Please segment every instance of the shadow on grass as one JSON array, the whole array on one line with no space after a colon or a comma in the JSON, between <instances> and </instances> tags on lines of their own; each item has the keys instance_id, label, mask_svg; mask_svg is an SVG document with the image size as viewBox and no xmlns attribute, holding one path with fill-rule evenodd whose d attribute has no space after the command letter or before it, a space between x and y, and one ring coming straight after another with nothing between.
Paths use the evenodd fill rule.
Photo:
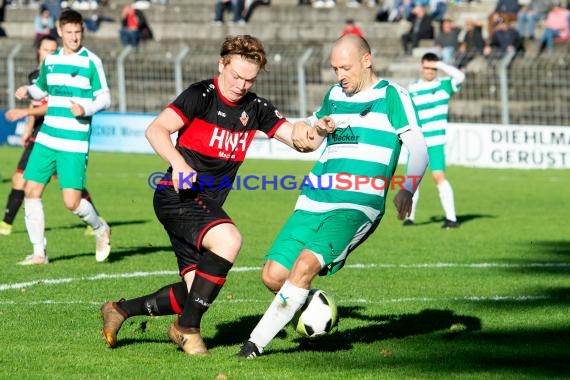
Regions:
<instances>
[{"instance_id":1,"label":"shadow on grass","mask_svg":"<svg viewBox=\"0 0 570 380\"><path fill-rule=\"evenodd\" d=\"M339 329L316 339L303 339L292 333L289 339L298 344L297 348L273 349L270 345L263 355L305 352L327 353L352 350L355 344L372 344L382 341L393 340L387 344L370 346L373 353L368 361L355 358L361 370L378 370L387 366L407 368L415 373L431 373L470 374L481 373L483 377L494 376L498 378L568 378L570 370L568 343L570 339L570 325L557 328L523 328L483 330L481 320L473 316L458 315L450 310L427 309L414 314L369 316L361 313L362 307L339 307L339 313L342 317ZM261 316L250 315L230 323L219 325L217 334L206 342L208 346L230 345L243 343ZM307 366L330 368L330 362L317 356L313 362L303 364ZM362 326L343 329L342 319L359 319ZM352 367L355 362L340 354L335 365ZM392 341L414 337L401 342ZM281 337L288 335L281 331Z\"/></svg>"},{"instance_id":2,"label":"shadow on grass","mask_svg":"<svg viewBox=\"0 0 570 380\"><path fill-rule=\"evenodd\" d=\"M496 215L484 214L464 214L462 215L457 215L457 220L462 224L464 224L480 218L496 218ZM419 222L415 221L413 226L417 226L428 225L436 223L443 223L446 217L443 216L431 216L428 221Z\"/></svg>"},{"instance_id":3,"label":"shadow on grass","mask_svg":"<svg viewBox=\"0 0 570 380\"><path fill-rule=\"evenodd\" d=\"M122 249L112 249L111 253L107 261L108 263L116 262L120 261L129 256L142 255L154 253L162 251L172 251L172 247L170 245L166 246L157 246L135 247L130 248L121 250ZM61 256L53 258L53 260L50 256L50 263L59 261L70 260L82 257L94 257L94 251L92 252L84 253L80 253L69 255Z\"/></svg>"},{"instance_id":4,"label":"shadow on grass","mask_svg":"<svg viewBox=\"0 0 570 380\"><path fill-rule=\"evenodd\" d=\"M129 225L136 225L145 224L151 222L151 220L146 219L144 220L135 220L113 221L107 221L111 228L120 226ZM46 231L54 230L77 229L82 229L86 228L86 224L82 223L77 223L69 225L54 227L46 227Z\"/></svg>"},{"instance_id":5,"label":"shadow on grass","mask_svg":"<svg viewBox=\"0 0 570 380\"><path fill-rule=\"evenodd\" d=\"M337 330L316 339L305 339L296 335L292 338L300 344L297 349L272 352L292 352L300 350L309 350L329 352L352 349L353 342L366 343L393 338L402 338L407 336L431 333L437 331L444 331L451 336L459 332L479 330L481 326L478 318L465 316L458 316L448 310L425 310L415 314L393 315L372 317L363 315L359 311L364 307L339 307L339 315L344 319L357 319L373 323L360 327L341 331ZM215 345L232 345L242 343L247 339L249 333L255 326L262 316L253 315L242 317L238 320L218 325L216 335L209 340ZM279 333L278 338L287 337L287 332L283 330Z\"/></svg>"},{"instance_id":6,"label":"shadow on grass","mask_svg":"<svg viewBox=\"0 0 570 380\"><path fill-rule=\"evenodd\" d=\"M540 240L538 241L530 241L525 245L527 248L536 249L544 253L551 254L561 255L566 256L570 256L570 240L564 240L550 241Z\"/></svg>"}]
</instances>

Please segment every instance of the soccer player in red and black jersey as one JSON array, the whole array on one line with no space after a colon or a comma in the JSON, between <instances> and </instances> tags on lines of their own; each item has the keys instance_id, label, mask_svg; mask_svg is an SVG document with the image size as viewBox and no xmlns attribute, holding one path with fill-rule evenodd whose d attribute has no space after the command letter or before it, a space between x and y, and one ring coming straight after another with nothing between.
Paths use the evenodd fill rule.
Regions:
<instances>
[{"instance_id":1,"label":"soccer player in red and black jersey","mask_svg":"<svg viewBox=\"0 0 570 380\"><path fill-rule=\"evenodd\" d=\"M100 308L104 323L102 333L108 347L113 348L117 343L117 334L126 318L137 315L165 315L180 314L179 318L169 327L168 336L189 355L207 355L208 351L200 334L200 323L203 315L215 299L225 282L228 273L238 255L242 242L241 234L222 208L236 174L256 131L260 131L300 151L308 151L316 149L329 131L320 128L312 129L304 123L292 124L283 117L271 102L250 92L260 71L265 67L267 61L263 46L259 40L249 35L227 37L222 45L218 67L219 77L192 84L158 115L145 133L155 151L170 164L169 174L155 192L154 199L155 213L167 232L178 261L179 272L184 281L168 285L151 294L133 299L106 303ZM171 141L170 135L179 132L175 146Z\"/></svg>"}]
</instances>

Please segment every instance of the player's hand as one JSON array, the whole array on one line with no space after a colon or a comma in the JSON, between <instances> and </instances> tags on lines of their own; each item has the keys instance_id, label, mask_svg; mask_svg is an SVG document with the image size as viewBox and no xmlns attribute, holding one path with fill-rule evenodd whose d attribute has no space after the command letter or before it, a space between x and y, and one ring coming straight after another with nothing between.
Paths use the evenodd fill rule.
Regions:
<instances>
[{"instance_id":1,"label":"player's hand","mask_svg":"<svg viewBox=\"0 0 570 380\"><path fill-rule=\"evenodd\" d=\"M190 189L197 180L197 172L191 167L187 165L177 167L173 165L172 168L172 181L174 189L177 193L181 190Z\"/></svg>"},{"instance_id":2,"label":"player's hand","mask_svg":"<svg viewBox=\"0 0 570 380\"><path fill-rule=\"evenodd\" d=\"M31 139L32 133L27 131L26 132L25 131L21 137L21 142L23 147L26 148L29 143L30 137Z\"/></svg>"},{"instance_id":3,"label":"player's hand","mask_svg":"<svg viewBox=\"0 0 570 380\"><path fill-rule=\"evenodd\" d=\"M22 86L18 88L15 93L15 97L19 100L24 100L28 98L28 87L26 86Z\"/></svg>"},{"instance_id":4,"label":"player's hand","mask_svg":"<svg viewBox=\"0 0 570 380\"><path fill-rule=\"evenodd\" d=\"M394 198L394 204L396 207L398 214L398 220L404 220L410 214L412 206L412 200L413 194L407 190L401 189Z\"/></svg>"},{"instance_id":5,"label":"player's hand","mask_svg":"<svg viewBox=\"0 0 570 380\"><path fill-rule=\"evenodd\" d=\"M315 132L313 128L311 128L309 124L304 121L298 121L294 123L291 137L294 147L301 152L310 151L312 150L312 144L315 138Z\"/></svg>"},{"instance_id":6,"label":"player's hand","mask_svg":"<svg viewBox=\"0 0 570 380\"><path fill-rule=\"evenodd\" d=\"M316 121L315 128L319 134L319 135L323 136L336 130L336 124L332 117L328 116L326 116Z\"/></svg>"},{"instance_id":7,"label":"player's hand","mask_svg":"<svg viewBox=\"0 0 570 380\"><path fill-rule=\"evenodd\" d=\"M75 117L79 117L84 116L85 112L84 108L80 104L76 103L73 101L71 101L71 105L70 109L72 113Z\"/></svg>"},{"instance_id":8,"label":"player's hand","mask_svg":"<svg viewBox=\"0 0 570 380\"><path fill-rule=\"evenodd\" d=\"M14 109L8 110L5 114L5 116L8 121L13 121L11 122L18 120L27 116L27 109L23 109L15 108Z\"/></svg>"}]
</instances>

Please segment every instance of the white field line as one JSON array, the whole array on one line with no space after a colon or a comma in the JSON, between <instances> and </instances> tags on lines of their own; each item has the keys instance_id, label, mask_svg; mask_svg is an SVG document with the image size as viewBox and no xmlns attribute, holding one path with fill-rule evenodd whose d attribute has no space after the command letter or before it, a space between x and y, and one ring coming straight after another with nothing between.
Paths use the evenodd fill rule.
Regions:
<instances>
[{"instance_id":1,"label":"white field line","mask_svg":"<svg viewBox=\"0 0 570 380\"><path fill-rule=\"evenodd\" d=\"M407 264L347 264L345 268L358 270L363 269L372 269L374 268L387 269L399 268L404 269L435 269L458 268L488 269L497 268L570 268L570 262L566 263L562 262L530 263L520 264L495 263L449 263L429 263ZM92 276L75 278L43 279L18 283L0 284L0 292L10 290L20 289L40 285L55 285L81 281L96 281L108 279L165 276L177 275L178 271L155 271L151 272L136 272L112 274L99 274ZM230 271L235 272L241 272L260 271L262 267L235 267Z\"/></svg>"}]
</instances>

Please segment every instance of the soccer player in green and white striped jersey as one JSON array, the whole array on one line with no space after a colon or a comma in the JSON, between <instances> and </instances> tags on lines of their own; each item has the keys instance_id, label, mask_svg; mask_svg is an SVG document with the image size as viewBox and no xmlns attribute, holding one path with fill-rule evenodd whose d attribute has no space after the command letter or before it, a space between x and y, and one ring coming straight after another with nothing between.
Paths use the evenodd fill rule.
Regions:
<instances>
[{"instance_id":1,"label":"soccer player in green and white striped jersey","mask_svg":"<svg viewBox=\"0 0 570 380\"><path fill-rule=\"evenodd\" d=\"M48 264L48 259L45 250L45 220L41 196L52 175L57 171L60 186L65 206L94 229L96 241L96 260L100 262L105 260L110 252L110 227L100 218L90 201L81 198L81 190L85 188L86 180L86 172L92 116L97 112L110 107L110 94L101 60L82 45L83 31L83 19L80 13L68 8L60 14L57 28L63 47L53 54L46 57L41 65L39 77L33 85L18 88L15 95L19 99L25 99L29 96L35 99L40 99L48 96L48 106L44 121L37 135L34 146L24 173L24 178L27 182L24 191L25 222L34 251L19 264L26 265Z\"/></svg>"},{"instance_id":2,"label":"soccer player in green and white striped jersey","mask_svg":"<svg viewBox=\"0 0 570 380\"><path fill-rule=\"evenodd\" d=\"M433 53L426 53L421 60L421 78L408 86L408 90L418 111L421 126L428 148L430 170L437 187L441 204L445 213L445 221L441 228L459 228L459 222L456 215L453 190L444 173L446 168L444 148L446 141L445 137L448 114L448 107L451 97L458 91L465 78L465 74L458 69L443 62ZM419 188L414 195L412 209L409 216L404 222L404 226L409 226L414 224L417 205L419 198ZM450 77L437 78L438 69L446 73Z\"/></svg>"},{"instance_id":3,"label":"soccer player in green and white striped jersey","mask_svg":"<svg viewBox=\"0 0 570 380\"><path fill-rule=\"evenodd\" d=\"M318 275L332 275L342 268L350 252L365 241L376 228L384 215L387 196L403 142L410 154L405 181L394 199L399 218L403 219L410 212L413 194L427 166L427 148L419 126L414 105L407 91L396 84L377 77L373 71L370 47L364 38L354 35L340 37L333 46L330 61L338 81L327 93L320 108L307 122L315 127L313 139L326 140L326 147L309 175L312 186L304 186L293 213L278 235L266 257L262 278L265 285L277 295L237 355L239 357L252 358L261 354L266 346L291 319L307 300L312 280ZM332 127L337 127L332 134L326 134Z\"/></svg>"}]
</instances>

